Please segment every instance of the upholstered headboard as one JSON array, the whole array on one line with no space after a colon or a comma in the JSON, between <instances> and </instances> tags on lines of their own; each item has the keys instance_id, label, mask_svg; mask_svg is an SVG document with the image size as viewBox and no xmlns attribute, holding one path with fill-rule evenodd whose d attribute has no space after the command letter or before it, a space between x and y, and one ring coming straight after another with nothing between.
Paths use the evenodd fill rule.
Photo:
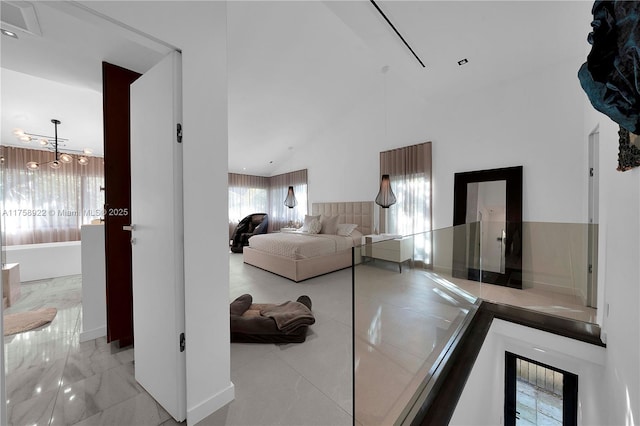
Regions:
<instances>
[{"instance_id":1,"label":"upholstered headboard","mask_svg":"<svg viewBox=\"0 0 640 426\"><path fill-rule=\"evenodd\" d=\"M332 216L339 215L338 223L352 223L358 225L358 230L364 235L372 234L374 222L374 202L366 201L368 202L338 202L312 203L312 215L322 214L326 216Z\"/></svg>"}]
</instances>

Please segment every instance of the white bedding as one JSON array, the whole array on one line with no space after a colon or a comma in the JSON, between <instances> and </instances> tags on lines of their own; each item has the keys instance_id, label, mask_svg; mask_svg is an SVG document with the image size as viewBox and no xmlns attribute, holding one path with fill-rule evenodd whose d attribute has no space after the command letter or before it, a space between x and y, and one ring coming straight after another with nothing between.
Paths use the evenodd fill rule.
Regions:
<instances>
[{"instance_id":1,"label":"white bedding","mask_svg":"<svg viewBox=\"0 0 640 426\"><path fill-rule=\"evenodd\" d=\"M277 255L295 259L303 259L331 254L354 247L354 238L350 236L343 236L327 234L310 234L298 232L281 232L279 233L274 233L255 235L249 239L249 246L254 249Z\"/></svg>"}]
</instances>

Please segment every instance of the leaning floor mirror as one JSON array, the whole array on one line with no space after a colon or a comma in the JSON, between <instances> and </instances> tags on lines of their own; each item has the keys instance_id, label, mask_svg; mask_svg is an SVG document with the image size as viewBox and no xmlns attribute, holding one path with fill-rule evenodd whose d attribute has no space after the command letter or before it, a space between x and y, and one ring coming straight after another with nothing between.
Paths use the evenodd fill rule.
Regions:
<instances>
[{"instance_id":1,"label":"leaning floor mirror","mask_svg":"<svg viewBox=\"0 0 640 426\"><path fill-rule=\"evenodd\" d=\"M453 273L454 277L517 288L522 288L522 166L456 173L454 183L454 230Z\"/></svg>"}]
</instances>

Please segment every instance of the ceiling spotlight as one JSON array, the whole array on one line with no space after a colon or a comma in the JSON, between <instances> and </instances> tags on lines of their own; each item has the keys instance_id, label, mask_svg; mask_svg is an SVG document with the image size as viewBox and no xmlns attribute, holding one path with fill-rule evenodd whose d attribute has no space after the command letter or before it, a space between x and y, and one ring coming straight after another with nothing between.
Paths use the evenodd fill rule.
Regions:
<instances>
[{"instance_id":1,"label":"ceiling spotlight","mask_svg":"<svg viewBox=\"0 0 640 426\"><path fill-rule=\"evenodd\" d=\"M83 151L84 154L89 155L93 153L92 149L87 148L86 147Z\"/></svg>"},{"instance_id":2,"label":"ceiling spotlight","mask_svg":"<svg viewBox=\"0 0 640 426\"><path fill-rule=\"evenodd\" d=\"M15 128L13 131L13 134L18 137L25 135L24 130L23 130L19 128Z\"/></svg>"},{"instance_id":3,"label":"ceiling spotlight","mask_svg":"<svg viewBox=\"0 0 640 426\"><path fill-rule=\"evenodd\" d=\"M78 159L78 163L81 165L85 165L88 164L89 160L86 156L80 156Z\"/></svg>"},{"instance_id":4,"label":"ceiling spotlight","mask_svg":"<svg viewBox=\"0 0 640 426\"><path fill-rule=\"evenodd\" d=\"M28 162L26 166L27 166L27 169L31 170L35 170L39 169L39 165L37 162L33 161L29 162Z\"/></svg>"},{"instance_id":5,"label":"ceiling spotlight","mask_svg":"<svg viewBox=\"0 0 640 426\"><path fill-rule=\"evenodd\" d=\"M41 146L45 146L49 144L49 142L46 138L42 138L41 140L40 138L40 144Z\"/></svg>"},{"instance_id":6,"label":"ceiling spotlight","mask_svg":"<svg viewBox=\"0 0 640 426\"><path fill-rule=\"evenodd\" d=\"M31 137L23 134L23 135L18 137L19 140L23 142L28 143L31 141Z\"/></svg>"},{"instance_id":7,"label":"ceiling spotlight","mask_svg":"<svg viewBox=\"0 0 640 426\"><path fill-rule=\"evenodd\" d=\"M4 35L14 38L18 38L17 34L11 31L4 29L0 29L0 33L1 33Z\"/></svg>"},{"instance_id":8,"label":"ceiling spotlight","mask_svg":"<svg viewBox=\"0 0 640 426\"><path fill-rule=\"evenodd\" d=\"M57 169L61 167L60 162L56 160L50 162L50 167L54 169Z\"/></svg>"},{"instance_id":9,"label":"ceiling spotlight","mask_svg":"<svg viewBox=\"0 0 640 426\"><path fill-rule=\"evenodd\" d=\"M468 59L464 58L465 59L462 59L457 62L459 66L461 66L467 64L469 62Z\"/></svg>"}]
</instances>

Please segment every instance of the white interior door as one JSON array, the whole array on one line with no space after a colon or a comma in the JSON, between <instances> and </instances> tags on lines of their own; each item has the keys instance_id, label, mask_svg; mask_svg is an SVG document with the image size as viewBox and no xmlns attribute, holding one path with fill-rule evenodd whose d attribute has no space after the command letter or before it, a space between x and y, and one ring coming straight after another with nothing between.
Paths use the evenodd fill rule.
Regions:
<instances>
[{"instance_id":1,"label":"white interior door","mask_svg":"<svg viewBox=\"0 0 640 426\"><path fill-rule=\"evenodd\" d=\"M182 167L182 146L177 134L178 123L181 123L181 55L174 51L131 85L131 199L133 299L135 378L178 422L186 418L186 376L185 353L180 341L185 329L184 297Z\"/></svg>"}]
</instances>

